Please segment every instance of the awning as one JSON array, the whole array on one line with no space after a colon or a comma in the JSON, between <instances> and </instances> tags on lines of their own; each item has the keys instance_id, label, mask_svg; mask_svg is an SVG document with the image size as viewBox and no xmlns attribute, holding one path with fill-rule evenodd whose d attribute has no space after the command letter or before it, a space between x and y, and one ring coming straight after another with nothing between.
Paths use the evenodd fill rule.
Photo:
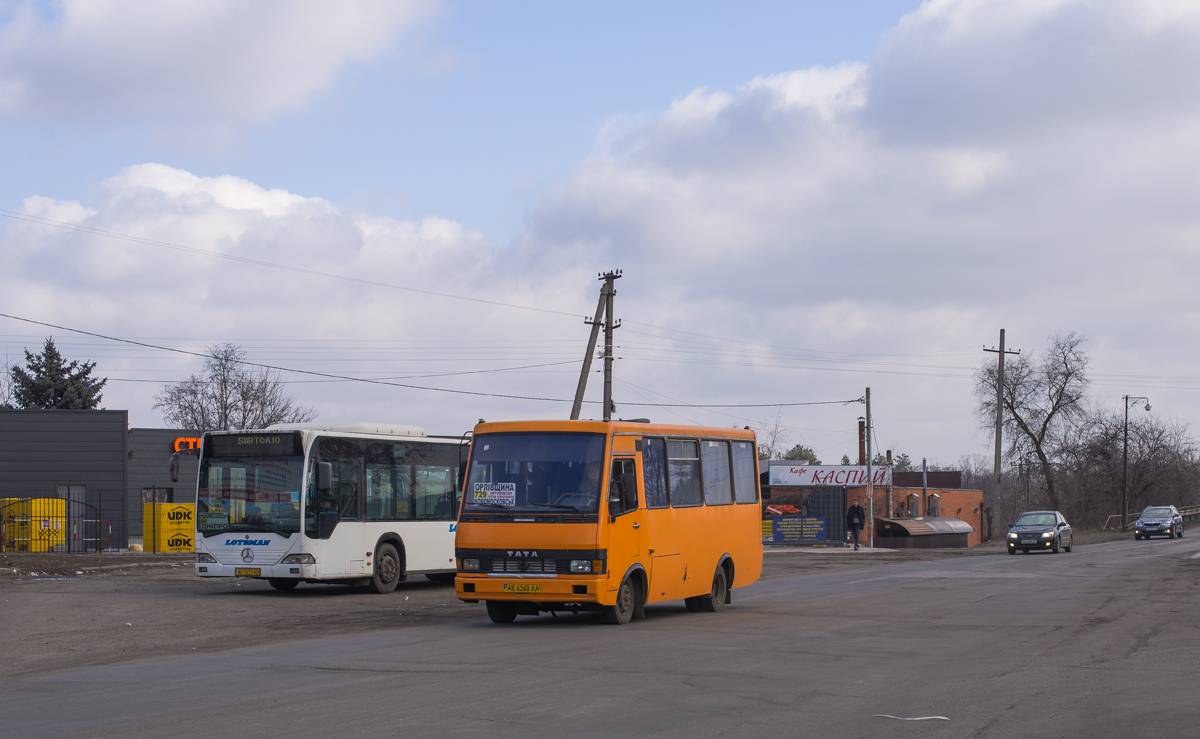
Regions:
<instances>
[{"instance_id":1,"label":"awning","mask_svg":"<svg viewBox=\"0 0 1200 739\"><path fill-rule=\"evenodd\" d=\"M937 534L963 534L975 532L974 527L962 520L951 517L927 517L913 518L893 518L879 517L875 518L876 536L929 536Z\"/></svg>"}]
</instances>

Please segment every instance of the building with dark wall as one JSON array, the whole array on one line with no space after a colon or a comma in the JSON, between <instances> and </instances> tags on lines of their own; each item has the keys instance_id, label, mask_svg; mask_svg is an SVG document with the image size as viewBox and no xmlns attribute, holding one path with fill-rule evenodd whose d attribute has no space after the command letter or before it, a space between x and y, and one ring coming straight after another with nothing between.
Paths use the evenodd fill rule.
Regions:
<instances>
[{"instance_id":1,"label":"building with dark wall","mask_svg":"<svg viewBox=\"0 0 1200 739\"><path fill-rule=\"evenodd\" d=\"M128 411L118 410L0 410L0 498L57 497L81 501L100 518L105 547L127 548L129 537L141 537L144 491L155 490L161 502L194 503L198 469L198 455L180 455L179 482L171 482L169 468L172 453L198 443L198 432L168 429L128 429Z\"/></svg>"},{"instance_id":2,"label":"building with dark wall","mask_svg":"<svg viewBox=\"0 0 1200 739\"><path fill-rule=\"evenodd\" d=\"M56 497L79 501L101 519L107 546L127 547L127 503L128 455L127 410L0 410L0 498Z\"/></svg>"},{"instance_id":3,"label":"building with dark wall","mask_svg":"<svg viewBox=\"0 0 1200 739\"><path fill-rule=\"evenodd\" d=\"M185 503L195 503L199 459L197 454L181 454L179 460L179 482L172 482L169 472L170 458L175 451L181 451L198 444L200 432L166 429L133 428L128 431L128 448L130 453L128 485L128 503L131 514L129 528L131 535L139 537L142 533L141 504L152 490L160 502Z\"/></svg>"}]
</instances>

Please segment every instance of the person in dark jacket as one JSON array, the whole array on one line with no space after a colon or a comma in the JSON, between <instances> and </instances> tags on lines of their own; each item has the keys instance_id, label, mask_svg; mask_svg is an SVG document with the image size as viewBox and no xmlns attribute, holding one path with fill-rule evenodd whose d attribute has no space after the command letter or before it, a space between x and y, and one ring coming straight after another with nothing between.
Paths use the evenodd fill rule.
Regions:
<instances>
[{"instance_id":1,"label":"person in dark jacket","mask_svg":"<svg viewBox=\"0 0 1200 739\"><path fill-rule=\"evenodd\" d=\"M865 512L858 499L854 499L846 514L846 526L848 531L852 533L854 548L857 552L859 546L860 533L864 526L866 521Z\"/></svg>"}]
</instances>

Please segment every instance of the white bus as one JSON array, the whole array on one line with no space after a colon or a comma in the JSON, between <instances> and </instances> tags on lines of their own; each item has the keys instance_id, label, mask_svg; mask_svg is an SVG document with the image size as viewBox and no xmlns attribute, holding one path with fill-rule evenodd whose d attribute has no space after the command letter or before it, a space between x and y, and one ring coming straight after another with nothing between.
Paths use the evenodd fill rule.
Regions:
<instances>
[{"instance_id":1,"label":"white bus","mask_svg":"<svg viewBox=\"0 0 1200 739\"><path fill-rule=\"evenodd\" d=\"M389 593L409 575L422 574L434 581L453 582L455 571L454 541L462 465L467 456L466 439L428 436L418 427L360 423L282 425L258 431L204 433L201 446L196 508L196 575L203 577L245 577L265 579L277 590L290 590L301 582L367 583L375 593Z\"/></svg>"}]
</instances>

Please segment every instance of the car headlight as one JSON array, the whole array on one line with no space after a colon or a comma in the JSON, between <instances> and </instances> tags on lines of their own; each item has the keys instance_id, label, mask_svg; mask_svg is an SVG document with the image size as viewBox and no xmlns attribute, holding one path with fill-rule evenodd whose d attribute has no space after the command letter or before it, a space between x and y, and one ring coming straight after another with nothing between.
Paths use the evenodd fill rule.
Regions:
<instances>
[{"instance_id":1,"label":"car headlight","mask_svg":"<svg viewBox=\"0 0 1200 739\"><path fill-rule=\"evenodd\" d=\"M310 565L316 563L315 557L312 554L306 553L300 554L293 554L285 556L281 561L281 564L306 564Z\"/></svg>"},{"instance_id":2,"label":"car headlight","mask_svg":"<svg viewBox=\"0 0 1200 739\"><path fill-rule=\"evenodd\" d=\"M1007 537L1014 540L1019 538L1017 533L1010 532Z\"/></svg>"},{"instance_id":3,"label":"car headlight","mask_svg":"<svg viewBox=\"0 0 1200 739\"><path fill-rule=\"evenodd\" d=\"M196 553L196 563L216 563L215 558L211 555L207 553L201 552Z\"/></svg>"},{"instance_id":4,"label":"car headlight","mask_svg":"<svg viewBox=\"0 0 1200 739\"><path fill-rule=\"evenodd\" d=\"M588 573L592 572L592 564L591 560L570 560L570 571L573 573Z\"/></svg>"},{"instance_id":5,"label":"car headlight","mask_svg":"<svg viewBox=\"0 0 1200 739\"><path fill-rule=\"evenodd\" d=\"M465 558L461 560L463 571L480 571L480 560L476 558Z\"/></svg>"},{"instance_id":6,"label":"car headlight","mask_svg":"<svg viewBox=\"0 0 1200 739\"><path fill-rule=\"evenodd\" d=\"M1046 532L1041 535L1042 538L1050 538L1054 536L1055 532L1050 531L1052 532Z\"/></svg>"},{"instance_id":7,"label":"car headlight","mask_svg":"<svg viewBox=\"0 0 1200 739\"><path fill-rule=\"evenodd\" d=\"M1144 522L1140 519L1136 520L1134 525L1139 527L1144 525Z\"/></svg>"}]
</instances>

